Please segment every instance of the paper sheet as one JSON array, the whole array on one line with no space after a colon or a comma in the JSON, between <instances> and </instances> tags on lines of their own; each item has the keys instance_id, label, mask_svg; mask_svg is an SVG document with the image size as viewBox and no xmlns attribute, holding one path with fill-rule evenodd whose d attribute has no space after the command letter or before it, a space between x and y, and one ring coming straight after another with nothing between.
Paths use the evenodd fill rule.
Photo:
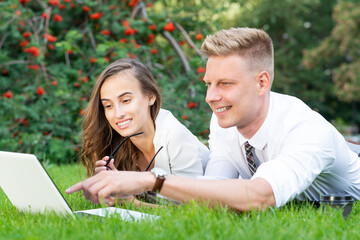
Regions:
<instances>
[{"instance_id":1,"label":"paper sheet","mask_svg":"<svg viewBox=\"0 0 360 240\"><path fill-rule=\"evenodd\" d=\"M82 213L104 217L114 214L117 214L121 216L122 220L127 221L140 221L145 219L150 220L155 220L159 218L158 216L148 214L140 212L129 210L118 208L112 207L108 207L110 208L102 208L77 211L73 214Z\"/></svg>"}]
</instances>

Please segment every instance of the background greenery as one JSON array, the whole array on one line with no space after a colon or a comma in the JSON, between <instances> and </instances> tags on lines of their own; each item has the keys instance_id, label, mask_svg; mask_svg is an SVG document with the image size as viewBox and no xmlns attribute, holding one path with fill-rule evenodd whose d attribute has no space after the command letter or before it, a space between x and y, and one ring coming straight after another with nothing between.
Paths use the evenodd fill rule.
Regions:
<instances>
[{"instance_id":1,"label":"background greenery","mask_svg":"<svg viewBox=\"0 0 360 240\"><path fill-rule=\"evenodd\" d=\"M211 112L204 100L206 89L201 79L204 74L205 61L198 52L204 37L222 28L247 26L261 28L268 32L274 41L275 53L275 79L273 90L297 96L323 115L345 134L357 133L360 119L356 109L359 101L360 76L359 72L360 46L360 2L353 0L300 0L246 0L232 1L199 0L179 1L175 0L153 1L125 0L0 0L0 150L35 153L40 159L49 159L55 163L76 162L79 149L79 138L81 119L86 107L92 87L99 73L111 62L122 57L136 57L150 68L162 90L164 105L195 134L206 141Z\"/></svg>"},{"instance_id":2,"label":"background greenery","mask_svg":"<svg viewBox=\"0 0 360 240\"><path fill-rule=\"evenodd\" d=\"M358 219L360 211L360 205L357 201L346 221L342 216L341 209L327 208L323 211L310 205L299 205L292 202L279 209L271 209L262 212L238 213L226 208L217 208L213 209L193 203L188 205L178 206L167 206L160 209L150 209L144 208L136 209L132 206L123 206L126 208L160 216L157 221L127 222L122 221L119 216L114 216L101 220L94 218L80 218L72 219L49 214L45 215L37 214L33 215L19 212L12 205L0 188L0 239L29 239L33 240L40 239L264 239L360 239ZM85 177L85 172L82 166L73 164L57 166L53 164L46 167L50 175L62 193L71 185ZM63 195L74 211L100 207L87 202L80 194L67 195Z\"/></svg>"}]
</instances>

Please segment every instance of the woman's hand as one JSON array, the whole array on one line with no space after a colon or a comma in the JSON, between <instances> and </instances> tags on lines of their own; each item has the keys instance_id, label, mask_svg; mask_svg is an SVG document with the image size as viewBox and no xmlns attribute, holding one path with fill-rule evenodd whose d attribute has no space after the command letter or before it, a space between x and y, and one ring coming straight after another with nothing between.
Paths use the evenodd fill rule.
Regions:
<instances>
[{"instance_id":1,"label":"woman's hand","mask_svg":"<svg viewBox=\"0 0 360 240\"><path fill-rule=\"evenodd\" d=\"M111 159L108 165L106 167L106 163L109 159L109 156L105 156L103 159L96 161L95 166L95 174L96 174L102 171L109 170L117 171L116 167L114 165L114 159Z\"/></svg>"}]
</instances>

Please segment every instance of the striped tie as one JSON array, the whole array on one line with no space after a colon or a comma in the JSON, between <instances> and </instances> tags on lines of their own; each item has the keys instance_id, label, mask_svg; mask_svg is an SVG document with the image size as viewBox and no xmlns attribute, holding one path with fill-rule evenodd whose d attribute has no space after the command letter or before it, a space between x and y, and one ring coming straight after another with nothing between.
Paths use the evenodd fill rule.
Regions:
<instances>
[{"instance_id":1,"label":"striped tie","mask_svg":"<svg viewBox=\"0 0 360 240\"><path fill-rule=\"evenodd\" d=\"M245 145L246 158L248 163L248 165L251 175L252 175L256 172L257 168L254 160L254 157L251 150L252 150L253 147L247 142L249 141L246 141L244 145Z\"/></svg>"}]
</instances>

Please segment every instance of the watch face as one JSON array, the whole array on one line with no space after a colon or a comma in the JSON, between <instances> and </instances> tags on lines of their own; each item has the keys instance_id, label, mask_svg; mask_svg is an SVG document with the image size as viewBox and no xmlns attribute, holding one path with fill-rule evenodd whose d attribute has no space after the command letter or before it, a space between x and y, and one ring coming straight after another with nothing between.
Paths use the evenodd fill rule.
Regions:
<instances>
[{"instance_id":1,"label":"watch face","mask_svg":"<svg viewBox=\"0 0 360 240\"><path fill-rule=\"evenodd\" d=\"M154 168L150 171L153 172L158 178L158 176L163 177L165 177L168 173L164 170L160 168Z\"/></svg>"}]
</instances>

